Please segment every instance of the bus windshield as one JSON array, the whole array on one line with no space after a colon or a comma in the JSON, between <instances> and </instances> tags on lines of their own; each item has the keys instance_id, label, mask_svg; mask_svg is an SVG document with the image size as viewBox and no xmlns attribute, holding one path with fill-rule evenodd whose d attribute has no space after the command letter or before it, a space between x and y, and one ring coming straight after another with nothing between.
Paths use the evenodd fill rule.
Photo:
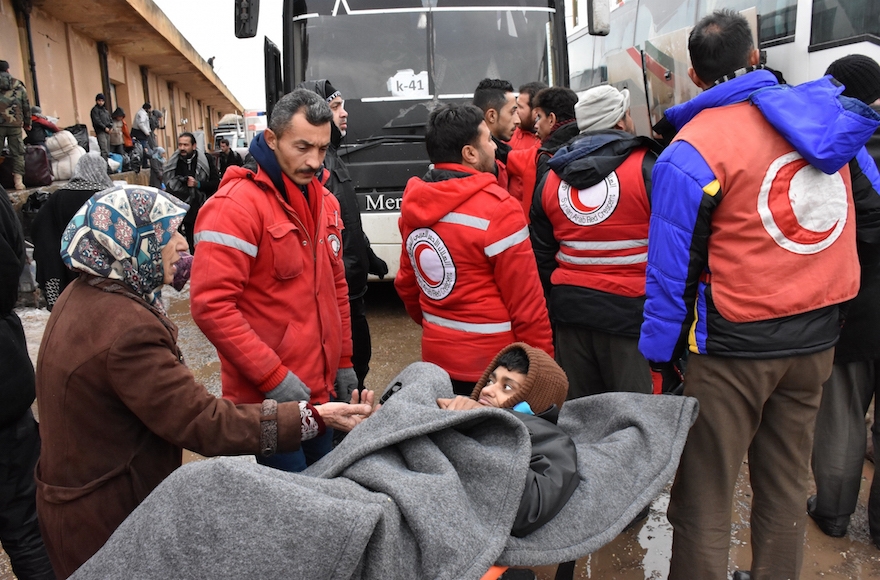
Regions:
<instances>
[{"instance_id":1,"label":"bus windshield","mask_svg":"<svg viewBox=\"0 0 880 580\"><path fill-rule=\"evenodd\" d=\"M304 46L299 47L307 78L329 78L347 99L420 99L470 95L483 78L504 78L520 83L548 78L548 35L551 12L526 9L488 9L477 11L421 11L305 17Z\"/></svg>"}]
</instances>

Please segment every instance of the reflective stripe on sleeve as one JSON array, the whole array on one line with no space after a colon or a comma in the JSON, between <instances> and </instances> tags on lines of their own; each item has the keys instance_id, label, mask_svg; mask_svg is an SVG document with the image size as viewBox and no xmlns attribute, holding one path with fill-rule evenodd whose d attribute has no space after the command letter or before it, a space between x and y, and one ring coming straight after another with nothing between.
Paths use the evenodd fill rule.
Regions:
<instances>
[{"instance_id":1,"label":"reflective stripe on sleeve","mask_svg":"<svg viewBox=\"0 0 880 580\"><path fill-rule=\"evenodd\" d=\"M485 231L488 229L490 222L488 220L465 214L455 212L451 212L439 220L439 222L448 223L467 226Z\"/></svg>"},{"instance_id":2,"label":"reflective stripe on sleeve","mask_svg":"<svg viewBox=\"0 0 880 580\"><path fill-rule=\"evenodd\" d=\"M508 332L513 328L510 321L498 323L470 323L443 318L429 313L423 313L424 320L436 325L456 330L478 334L494 334Z\"/></svg>"},{"instance_id":3,"label":"reflective stripe on sleeve","mask_svg":"<svg viewBox=\"0 0 880 580\"><path fill-rule=\"evenodd\" d=\"M580 257L570 256L560 251L556 255L556 259L561 262L580 265L622 265L643 263L647 261L647 252L633 255L610 257Z\"/></svg>"},{"instance_id":4,"label":"reflective stripe on sleeve","mask_svg":"<svg viewBox=\"0 0 880 580\"><path fill-rule=\"evenodd\" d=\"M648 246L648 239L632 239L630 240L604 241L560 241L560 245L577 250L622 250Z\"/></svg>"},{"instance_id":5,"label":"reflective stripe on sleeve","mask_svg":"<svg viewBox=\"0 0 880 580\"><path fill-rule=\"evenodd\" d=\"M257 256L258 250L257 246L246 241L231 235L215 231L202 231L194 235L194 242L196 245L201 242L211 242L238 250L253 258Z\"/></svg>"},{"instance_id":6,"label":"reflective stripe on sleeve","mask_svg":"<svg viewBox=\"0 0 880 580\"><path fill-rule=\"evenodd\" d=\"M520 230L484 248L485 256L492 257L528 239L529 235L528 227L526 226Z\"/></svg>"}]
</instances>

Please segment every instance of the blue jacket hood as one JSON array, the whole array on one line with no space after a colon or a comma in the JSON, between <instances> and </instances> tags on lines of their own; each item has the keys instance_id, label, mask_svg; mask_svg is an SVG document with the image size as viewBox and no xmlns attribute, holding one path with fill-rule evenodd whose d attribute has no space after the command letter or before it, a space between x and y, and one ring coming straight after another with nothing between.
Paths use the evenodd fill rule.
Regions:
<instances>
[{"instance_id":1,"label":"blue jacket hood","mask_svg":"<svg viewBox=\"0 0 880 580\"><path fill-rule=\"evenodd\" d=\"M840 95L845 88L830 76L826 76L821 79L796 86L778 85L756 91L748 99L757 106L767 120L810 164L827 174L835 173L857 155L880 124L880 117L869 106L858 100Z\"/></svg>"},{"instance_id":2,"label":"blue jacket hood","mask_svg":"<svg viewBox=\"0 0 880 580\"><path fill-rule=\"evenodd\" d=\"M839 95L844 88L830 76L796 86L779 85L774 75L767 70L758 70L736 78L707 90L691 100L666 111L666 117L678 130L705 109L730 105L748 100L758 108L770 124L813 166L828 174L834 173L853 159L880 124L880 117L862 102Z\"/></svg>"}]
</instances>

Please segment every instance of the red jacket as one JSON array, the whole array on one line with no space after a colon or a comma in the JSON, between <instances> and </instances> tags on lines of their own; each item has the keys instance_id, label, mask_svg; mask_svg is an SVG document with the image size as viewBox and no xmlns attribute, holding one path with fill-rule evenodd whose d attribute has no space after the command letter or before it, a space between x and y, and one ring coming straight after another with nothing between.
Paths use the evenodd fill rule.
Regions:
<instances>
[{"instance_id":1,"label":"red jacket","mask_svg":"<svg viewBox=\"0 0 880 580\"><path fill-rule=\"evenodd\" d=\"M518 125L508 143L511 146L512 150L527 149L540 146L540 140L534 131L523 131Z\"/></svg>"},{"instance_id":2,"label":"red jacket","mask_svg":"<svg viewBox=\"0 0 880 580\"><path fill-rule=\"evenodd\" d=\"M540 146L540 141L536 140L531 148L515 149L508 154L507 170L508 174L508 184L507 188L510 194L520 202L527 222L529 222L529 216L536 183L538 150Z\"/></svg>"},{"instance_id":3,"label":"red jacket","mask_svg":"<svg viewBox=\"0 0 880 580\"><path fill-rule=\"evenodd\" d=\"M217 349L220 360L223 395L237 403L258 402L284 378L288 368L312 390L311 403L328 403L338 368L351 366L351 339L350 314L341 247L342 224L337 199L314 178L308 186L309 202L300 193L299 188L284 176L285 185L291 196L290 204L283 199L262 167L256 175L244 168L229 167L219 190L201 209L195 227L198 248L191 275L191 307L193 319Z\"/></svg>"},{"instance_id":4,"label":"red jacket","mask_svg":"<svg viewBox=\"0 0 880 580\"><path fill-rule=\"evenodd\" d=\"M400 264L395 286L412 318L423 327L422 358L443 367L455 380L476 381L499 350L513 342L521 341L553 355L550 324L524 217L519 202L498 186L495 176L455 164L437 164L425 179L411 178L404 193L399 224L403 241Z\"/></svg>"}]
</instances>

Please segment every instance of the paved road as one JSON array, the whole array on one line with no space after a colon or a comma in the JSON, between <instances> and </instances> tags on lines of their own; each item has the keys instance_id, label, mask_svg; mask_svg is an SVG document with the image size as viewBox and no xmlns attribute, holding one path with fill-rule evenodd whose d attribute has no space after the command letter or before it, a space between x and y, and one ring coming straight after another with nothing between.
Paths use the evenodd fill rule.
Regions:
<instances>
[{"instance_id":1,"label":"paved road","mask_svg":"<svg viewBox=\"0 0 880 580\"><path fill-rule=\"evenodd\" d=\"M641 525L624 533L599 551L577 562L576 579L631 580L661 579L666 577L671 549L671 528L665 516L668 497L668 490L654 502L649 518ZM866 462L863 474L865 479L861 498L847 537L836 539L825 537L811 521L808 525L802 580L880 579L880 551L871 544L867 528L867 489L873 473L873 465ZM366 385L379 395L395 375L408 364L420 359L420 328L410 320L389 283L372 283L368 295L368 313L373 339L373 361ZM168 290L169 312L179 326L181 347L191 368L211 392L219 395L219 367L214 350L190 319L188 309L188 293L178 294ZM747 482L748 467L744 462L733 507L733 537L731 549L731 569L748 569L750 558L748 522L751 492ZM27 309L20 312L25 324L32 356L36 358L40 338L47 316L45 311ZM5 554L0 553L0 580L13 580ZM553 580L555 566L534 568L541 580ZM198 456L187 455L190 460Z\"/></svg>"}]
</instances>

